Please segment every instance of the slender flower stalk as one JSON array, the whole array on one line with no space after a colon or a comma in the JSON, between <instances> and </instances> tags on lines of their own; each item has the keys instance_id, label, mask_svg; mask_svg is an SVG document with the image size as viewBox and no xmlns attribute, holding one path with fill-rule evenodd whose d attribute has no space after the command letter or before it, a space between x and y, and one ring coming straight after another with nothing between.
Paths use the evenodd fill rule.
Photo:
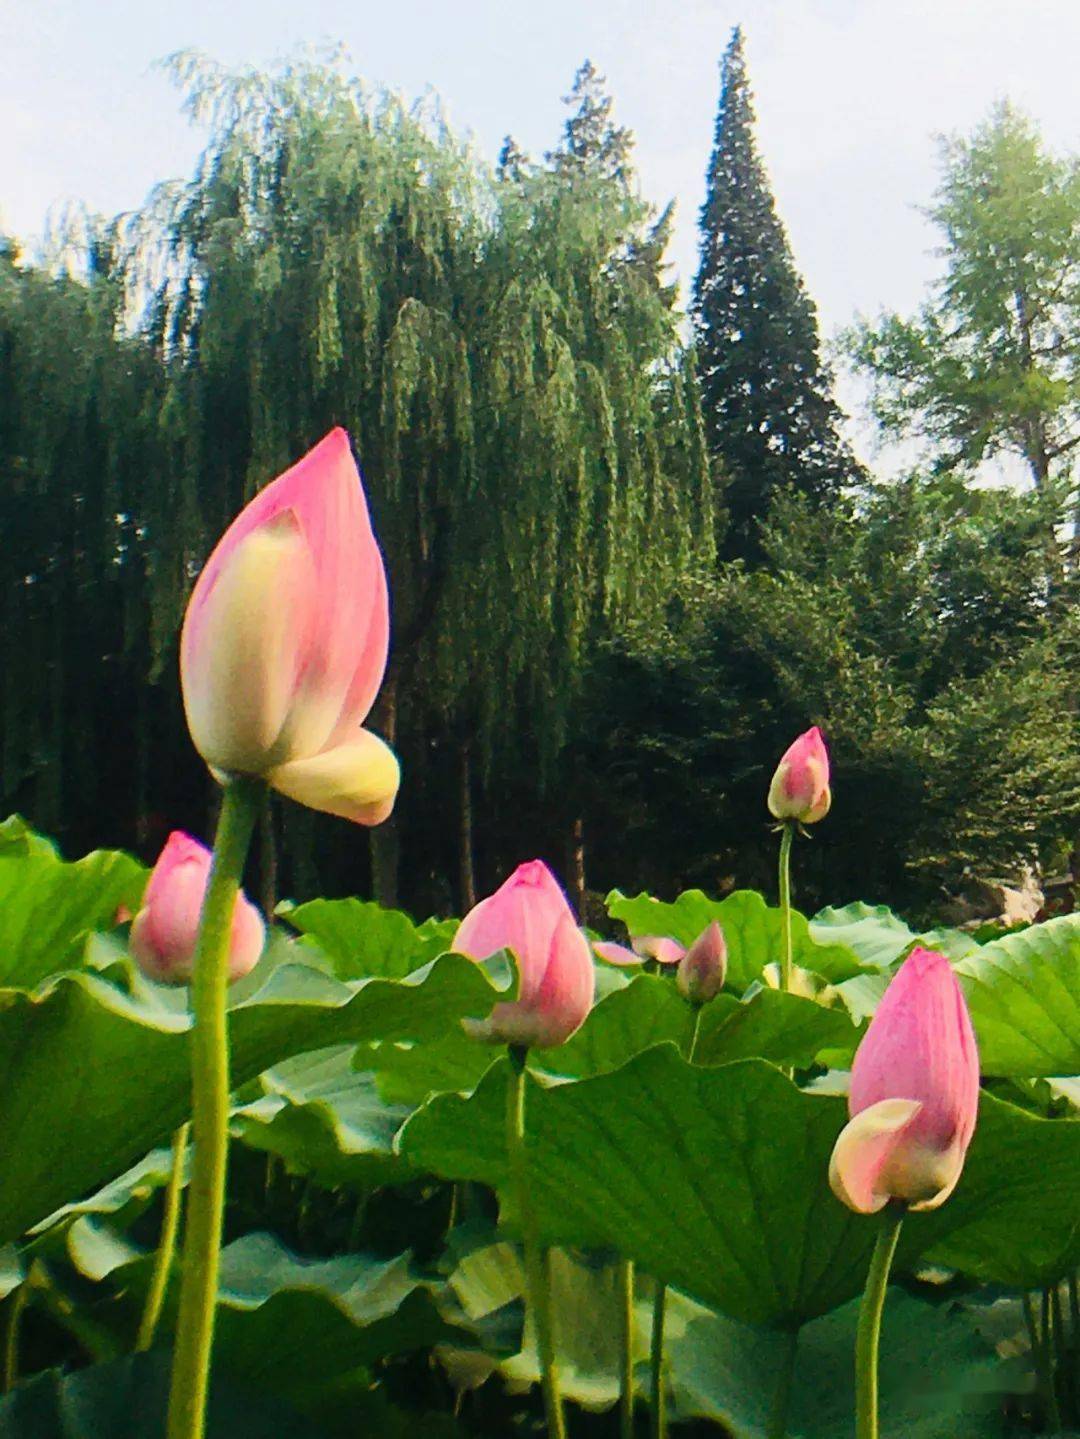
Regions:
<instances>
[{"instance_id":1,"label":"slender flower stalk","mask_svg":"<svg viewBox=\"0 0 1080 1439\"><path fill-rule=\"evenodd\" d=\"M658 1280L654 1297L651 1343L651 1439L667 1439L666 1388L664 1365L664 1354L667 1286Z\"/></svg>"},{"instance_id":2,"label":"slender flower stalk","mask_svg":"<svg viewBox=\"0 0 1080 1439\"><path fill-rule=\"evenodd\" d=\"M511 1073L507 1103L507 1147L510 1175L523 1237L527 1304L534 1320L542 1387L549 1439L567 1439L557 1369L548 1269L539 1241L530 1191L525 1135L526 1107L526 1075L527 1047L511 1044L509 1051Z\"/></svg>"},{"instance_id":3,"label":"slender flower stalk","mask_svg":"<svg viewBox=\"0 0 1080 1439\"><path fill-rule=\"evenodd\" d=\"M793 947L791 913L790 857L796 826L794 821L790 820L783 823L779 853L778 882L782 929L781 974L781 991L790 992L793 967Z\"/></svg>"},{"instance_id":4,"label":"slender flower stalk","mask_svg":"<svg viewBox=\"0 0 1080 1439\"><path fill-rule=\"evenodd\" d=\"M152 1346L166 1295L174 1261L178 1234L189 1131L189 1124L184 1124L175 1132L172 1144L170 1178L166 1189L161 1232L150 1285L136 1341L136 1352L146 1351Z\"/></svg>"},{"instance_id":5,"label":"slender flower stalk","mask_svg":"<svg viewBox=\"0 0 1080 1439\"><path fill-rule=\"evenodd\" d=\"M1058 1398L1055 1371L1055 1343L1058 1315L1052 1301L1052 1289L1044 1288L1041 1298L1042 1348L1045 1377L1044 1382L1047 1410L1047 1425L1052 1433L1057 1433L1063 1428Z\"/></svg>"},{"instance_id":6,"label":"slender flower stalk","mask_svg":"<svg viewBox=\"0 0 1080 1439\"><path fill-rule=\"evenodd\" d=\"M2 1380L0 1391L7 1394L13 1389L18 1380L19 1370L19 1348L23 1315L29 1296L29 1284L25 1280L15 1290L8 1299L4 1343L4 1354Z\"/></svg>"},{"instance_id":7,"label":"slender flower stalk","mask_svg":"<svg viewBox=\"0 0 1080 1439\"><path fill-rule=\"evenodd\" d=\"M787 1427L793 1385L795 1361L797 1353L799 1333L798 1327L792 1327L787 1333L784 1353L779 1368L767 1435L767 1439L786 1439Z\"/></svg>"},{"instance_id":8,"label":"slender flower stalk","mask_svg":"<svg viewBox=\"0 0 1080 1439\"><path fill-rule=\"evenodd\" d=\"M622 1330L620 1390L620 1439L633 1439L635 1399L634 1384L634 1314L635 1268L632 1260L622 1259L618 1267L618 1284Z\"/></svg>"},{"instance_id":9,"label":"slender flower stalk","mask_svg":"<svg viewBox=\"0 0 1080 1439\"><path fill-rule=\"evenodd\" d=\"M264 793L263 782L245 775L226 780L200 930L193 977L192 1079L193 1083L192 1137L194 1141L178 1323L167 1420L167 1439L203 1439L217 1294L226 1175L230 1086L227 1011L228 964L233 915L246 855Z\"/></svg>"},{"instance_id":10,"label":"slender flower stalk","mask_svg":"<svg viewBox=\"0 0 1080 1439\"><path fill-rule=\"evenodd\" d=\"M901 1204L888 1206L879 1230L871 1262L859 1316L856 1341L856 1439L879 1439L878 1404L878 1358L882 1315L889 1274L905 1211Z\"/></svg>"}]
</instances>

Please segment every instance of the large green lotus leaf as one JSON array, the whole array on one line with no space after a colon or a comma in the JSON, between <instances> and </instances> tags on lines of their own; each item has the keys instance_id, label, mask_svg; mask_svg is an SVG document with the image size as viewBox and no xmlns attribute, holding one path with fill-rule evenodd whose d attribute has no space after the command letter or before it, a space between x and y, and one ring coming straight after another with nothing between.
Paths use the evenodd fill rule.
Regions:
<instances>
[{"instance_id":1,"label":"large green lotus leaf","mask_svg":"<svg viewBox=\"0 0 1080 1439\"><path fill-rule=\"evenodd\" d=\"M700 890L688 890L671 903L661 902L643 893L631 898L614 889L606 899L609 915L625 924L632 934L657 934L670 936L688 946L713 919L720 922L728 946L728 984L740 992L760 977L764 968L771 963L780 964L782 944L781 910L767 906L763 897L755 891L736 891L721 900L710 899ZM794 963L835 983L858 975L866 967L855 952L840 942L817 943L811 934L807 918L793 910L792 923Z\"/></svg>"},{"instance_id":2,"label":"large green lotus leaf","mask_svg":"<svg viewBox=\"0 0 1080 1439\"><path fill-rule=\"evenodd\" d=\"M269 1233L251 1233L223 1248L214 1351L215 1371L283 1400L300 1412L327 1423L367 1392L371 1384L370 1367L378 1360L466 1337L443 1318L435 1289L416 1270L408 1254L386 1259L354 1253L324 1260L300 1259ZM105 1225L83 1218L68 1231L68 1257L80 1273L122 1297L122 1306L111 1317L120 1330L137 1322L153 1261ZM173 1328L181 1277L177 1264L162 1317L162 1336Z\"/></svg>"},{"instance_id":3,"label":"large green lotus leaf","mask_svg":"<svg viewBox=\"0 0 1080 1439\"><path fill-rule=\"evenodd\" d=\"M530 1185L539 1221L551 1242L617 1248L655 1275L735 1318L755 1323L798 1323L826 1312L860 1291L876 1230L875 1220L848 1212L830 1192L826 1176L833 1143L847 1116L843 1098L801 1092L778 1069L758 1059L711 1067L686 1064L671 1045L660 1045L612 1073L562 1085L528 1084ZM983 1278L1014 1284L1054 1279L1077 1261L1080 1236L1080 1121L1043 1120L984 1094L976 1136L954 1197L937 1212L911 1216L904 1226L898 1263L911 1266L926 1250ZM449 1179L476 1179L506 1191L504 1120L507 1065L492 1068L471 1099L446 1095L432 1100L406 1124L398 1143L415 1163Z\"/></svg>"},{"instance_id":4,"label":"large green lotus leaf","mask_svg":"<svg viewBox=\"0 0 1080 1439\"><path fill-rule=\"evenodd\" d=\"M756 1056L783 1066L803 1068L812 1064L825 1051L839 1057L853 1053L859 1034L844 1008L831 1009L799 996L765 988L743 1003L724 993L703 1008L699 1033L693 1053L698 1064L718 1064Z\"/></svg>"},{"instance_id":5,"label":"large green lotus leaf","mask_svg":"<svg viewBox=\"0 0 1080 1439\"><path fill-rule=\"evenodd\" d=\"M85 1199L66 1205L49 1215L31 1230L32 1235L44 1234L58 1226L84 1215L108 1215L122 1228L146 1208L156 1192L168 1184L172 1173L173 1159L171 1146L153 1149L138 1163ZM185 1156L185 1183L190 1160L190 1147Z\"/></svg>"},{"instance_id":6,"label":"large green lotus leaf","mask_svg":"<svg viewBox=\"0 0 1080 1439\"><path fill-rule=\"evenodd\" d=\"M904 1229L917 1231L917 1246L938 1262L983 1280L1023 1288L1039 1288L1059 1281L1080 1262L1080 1119L1046 1119L985 1093L981 1093L978 1126L960 1183L951 1198L938 1211L909 1218Z\"/></svg>"},{"instance_id":7,"label":"large green lotus leaf","mask_svg":"<svg viewBox=\"0 0 1080 1439\"><path fill-rule=\"evenodd\" d=\"M610 993L597 1004L577 1033L560 1046L533 1052L533 1063L551 1072L572 1077L585 1077L616 1069L642 1050L663 1041L671 1041L684 1051L688 1048L695 1024L694 1012L678 992L671 978L657 975L639 974L627 985Z\"/></svg>"},{"instance_id":8,"label":"large green lotus leaf","mask_svg":"<svg viewBox=\"0 0 1080 1439\"><path fill-rule=\"evenodd\" d=\"M944 953L954 961L978 950L979 942L972 934L956 929L940 928L918 934L884 905L873 906L857 901L842 907L828 907L818 912L809 923L810 934L819 944L841 943L852 949L865 963L886 971L915 943Z\"/></svg>"},{"instance_id":9,"label":"large green lotus leaf","mask_svg":"<svg viewBox=\"0 0 1080 1439\"><path fill-rule=\"evenodd\" d=\"M815 914L809 923L809 932L816 941L823 944L840 943L851 949L863 962L879 969L889 968L915 940L916 935L903 920L884 905L871 906L859 900L842 907L829 906Z\"/></svg>"},{"instance_id":10,"label":"large green lotus leaf","mask_svg":"<svg viewBox=\"0 0 1080 1439\"><path fill-rule=\"evenodd\" d=\"M589 1256L557 1249L548 1252L560 1386L565 1395L588 1409L608 1408L618 1399L622 1338L621 1300L617 1264L609 1255ZM483 1237L465 1250L447 1280L468 1321L479 1326L496 1315L515 1316L512 1344L521 1351L491 1356L478 1373L491 1373L498 1367L512 1387L525 1387L539 1383L539 1369L533 1320L526 1310L522 1324L524 1289L523 1268L516 1245ZM634 1307L634 1356L640 1361L648 1356L651 1306L642 1298ZM468 1354L458 1351L449 1367L467 1372Z\"/></svg>"},{"instance_id":11,"label":"large green lotus leaf","mask_svg":"<svg viewBox=\"0 0 1080 1439\"><path fill-rule=\"evenodd\" d=\"M527 1101L531 1191L539 1222L551 1242L621 1249L647 1271L738 1317L759 1323L817 1315L858 1292L873 1241L872 1230L835 1201L827 1185L828 1156L847 1115L844 1101L802 1094L777 1068L756 1059L714 1068L690 1066L671 1045L659 1045L612 1073L550 1088L530 1078ZM445 1095L432 1100L407 1123L398 1142L416 1164L447 1178L480 1180L505 1192L507 1175L503 1132L508 1065L494 1065L471 1099Z\"/></svg>"},{"instance_id":12,"label":"large green lotus leaf","mask_svg":"<svg viewBox=\"0 0 1080 1439\"><path fill-rule=\"evenodd\" d=\"M392 1042L382 1042L359 1046L355 1053L354 1067L374 1073L377 1091L387 1104L415 1107L435 1093L473 1090L500 1050L470 1037L459 1024L450 1027L440 1037L409 1045Z\"/></svg>"},{"instance_id":13,"label":"large green lotus leaf","mask_svg":"<svg viewBox=\"0 0 1080 1439\"><path fill-rule=\"evenodd\" d=\"M337 977L343 980L374 976L402 978L448 951L458 926L458 920L441 921L431 918L417 926L406 913L354 898L333 900L317 899L298 906L286 902L275 911L306 937L310 937L331 960Z\"/></svg>"},{"instance_id":14,"label":"large green lotus leaf","mask_svg":"<svg viewBox=\"0 0 1080 1439\"><path fill-rule=\"evenodd\" d=\"M48 845L30 843L37 836L18 835L0 848L0 986L32 988L48 976L79 962L80 943L91 930L111 927L119 906L137 910L148 873L133 857L121 852L97 851L76 862L67 864Z\"/></svg>"},{"instance_id":15,"label":"large green lotus leaf","mask_svg":"<svg viewBox=\"0 0 1080 1439\"><path fill-rule=\"evenodd\" d=\"M622 1325L618 1266L607 1259L589 1263L583 1258L558 1249L550 1252L549 1269L560 1383L565 1394L586 1409L608 1409L619 1399ZM502 1362L501 1371L511 1384L539 1384L540 1371L533 1315L527 1308L521 1352ZM645 1305L635 1306L632 1344L636 1361L645 1360L649 1351L649 1314Z\"/></svg>"},{"instance_id":16,"label":"large green lotus leaf","mask_svg":"<svg viewBox=\"0 0 1080 1439\"><path fill-rule=\"evenodd\" d=\"M884 1315L880 1365L881 1439L992 1439L1003 1434L1000 1393L1001 1369L992 1344L980 1332L980 1309L950 1302L929 1303L893 1287L889 1291ZM672 1295L668 1352L678 1418L703 1418L725 1425L736 1439L766 1439L777 1378L785 1361L786 1335L738 1323ZM854 1407L853 1358L859 1300L807 1324L799 1334L788 1433L789 1439L850 1439Z\"/></svg>"},{"instance_id":17,"label":"large green lotus leaf","mask_svg":"<svg viewBox=\"0 0 1080 1439\"><path fill-rule=\"evenodd\" d=\"M1067 915L1018 931L984 945L954 966L964 987L978 1038L982 1073L997 1076L1047 1077L1080 1075L1080 915Z\"/></svg>"},{"instance_id":18,"label":"large green lotus leaf","mask_svg":"<svg viewBox=\"0 0 1080 1439\"><path fill-rule=\"evenodd\" d=\"M8 1179L0 1189L0 1244L14 1238L61 1206L75 1201L115 1176L172 1133L189 1113L189 1017L136 1000L93 975L68 975L33 995L11 990L0 992L0 1170ZM275 969L262 989L231 1010L232 1078L237 1087L283 1059L313 1049L378 1037L417 1040L439 1034L469 1015L485 1015L499 995L486 966L449 954L405 981L370 979L344 984L302 964ZM492 970L505 981L505 965Z\"/></svg>"},{"instance_id":19,"label":"large green lotus leaf","mask_svg":"<svg viewBox=\"0 0 1080 1439\"><path fill-rule=\"evenodd\" d=\"M37 1375L0 1400L0 1439L164 1439L164 1422L170 1371L170 1357L162 1352L128 1357L66 1374L53 1370ZM331 1439L330 1433L261 1394L237 1387L215 1374L211 1389L206 1439Z\"/></svg>"},{"instance_id":20,"label":"large green lotus leaf","mask_svg":"<svg viewBox=\"0 0 1080 1439\"><path fill-rule=\"evenodd\" d=\"M386 1103L377 1092L373 1076L357 1072L353 1065L354 1046L342 1046L299 1056L267 1071L260 1079L265 1091L261 1098L234 1111L231 1128L249 1146L280 1157L291 1173L310 1175L327 1188L343 1187L362 1192L409 1177L409 1165L393 1149L395 1135L411 1111L408 1107Z\"/></svg>"}]
</instances>

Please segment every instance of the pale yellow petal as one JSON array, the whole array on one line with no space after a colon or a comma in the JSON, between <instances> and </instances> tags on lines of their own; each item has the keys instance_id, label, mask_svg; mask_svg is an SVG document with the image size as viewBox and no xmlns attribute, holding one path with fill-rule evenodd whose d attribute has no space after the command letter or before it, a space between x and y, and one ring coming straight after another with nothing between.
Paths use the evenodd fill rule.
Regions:
<instances>
[{"instance_id":1,"label":"pale yellow petal","mask_svg":"<svg viewBox=\"0 0 1080 1439\"><path fill-rule=\"evenodd\" d=\"M354 738L308 759L300 759L278 766L267 774L268 782L281 793L308 807L367 825L380 824L391 812L400 781L400 766L392 750L372 732L360 729Z\"/></svg>"}]
</instances>

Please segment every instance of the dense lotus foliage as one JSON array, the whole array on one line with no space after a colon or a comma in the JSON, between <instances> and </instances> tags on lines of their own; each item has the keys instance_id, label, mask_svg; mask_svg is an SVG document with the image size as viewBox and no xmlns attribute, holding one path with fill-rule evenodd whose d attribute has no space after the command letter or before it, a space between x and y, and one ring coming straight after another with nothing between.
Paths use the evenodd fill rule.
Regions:
<instances>
[{"instance_id":1,"label":"dense lotus foliage","mask_svg":"<svg viewBox=\"0 0 1080 1439\"><path fill-rule=\"evenodd\" d=\"M674 1433L765 1436L784 1359L797 1336L787 1433L821 1439L851 1434L853 1329L876 1222L841 1205L829 1188L829 1157L848 1120L847 1079L855 1052L891 975L917 944L947 955L970 1009L982 1067L978 1127L949 1202L904 1222L885 1317L881 1378L883 1435L924 1439L1050 1432L1077 1422L1076 1268L1080 1262L1080 915L1009 931L915 933L889 910L853 903L792 919L794 959L805 993L781 993L762 977L781 958L781 912L757 892L685 893L670 902L612 892L606 939L662 934L686 948L717 921L727 946L725 987L696 1009L679 991L676 966L595 963L595 1005L566 1042L528 1053L530 1199L549 1258L557 1352L571 1435L617 1435L621 1334L620 1261L634 1261L632 1326L640 1431L646 1433L650 1310L657 1283L669 1286L665 1388ZM463 1026L514 1000L517 978L505 952L481 962L453 952L457 921L412 919L354 898L278 905L259 964L229 991L232 1050L231 1152L210 1435L273 1436L535 1434L541 1422L533 1321L524 1304L519 1219L510 1200L503 1121L510 1067L505 1050L475 1041ZM173 1273L148 1352L138 1352L172 1169L171 1139L188 1117L190 1023L184 991L147 980L128 952L129 917L140 912L148 872L126 854L100 851L72 863L15 817L0 828L0 1056L0 1234L8 1343L0 1434L41 1439L158 1432L144 1416L163 1412L178 1283Z\"/></svg>"}]
</instances>

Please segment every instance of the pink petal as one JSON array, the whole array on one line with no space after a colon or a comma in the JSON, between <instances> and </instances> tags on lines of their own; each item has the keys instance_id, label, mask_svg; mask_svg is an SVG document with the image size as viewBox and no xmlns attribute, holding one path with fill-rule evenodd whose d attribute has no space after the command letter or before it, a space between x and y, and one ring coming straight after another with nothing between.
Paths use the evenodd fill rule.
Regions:
<instances>
[{"instance_id":1,"label":"pink petal","mask_svg":"<svg viewBox=\"0 0 1080 1439\"><path fill-rule=\"evenodd\" d=\"M921 1107L915 1100L891 1099L881 1101L852 1118L841 1132L835 1144L830 1163L829 1183L839 1199L856 1212L868 1214L877 1212L896 1196L887 1178L890 1163L918 1116Z\"/></svg>"},{"instance_id":2,"label":"pink petal","mask_svg":"<svg viewBox=\"0 0 1080 1439\"><path fill-rule=\"evenodd\" d=\"M588 944L568 912L560 921L552 938L549 960L536 993L528 1003L521 1001L495 1006L487 1025L490 1036L504 1042L536 1047L554 1047L564 1042L584 1023L593 1002L595 977Z\"/></svg>"},{"instance_id":3,"label":"pink petal","mask_svg":"<svg viewBox=\"0 0 1080 1439\"><path fill-rule=\"evenodd\" d=\"M978 1106L979 1071L976 1041L963 995L948 960L940 954L916 947L897 972L876 1011L853 1063L849 1111L854 1115L883 1099L902 1098L919 1101L922 1107L916 1128L916 1138L942 1151L958 1141L965 1152L974 1131Z\"/></svg>"},{"instance_id":4,"label":"pink petal","mask_svg":"<svg viewBox=\"0 0 1080 1439\"><path fill-rule=\"evenodd\" d=\"M261 956L265 942L265 923L260 912L241 892L237 897L231 934L228 970L229 981L234 982L248 974L254 968Z\"/></svg>"},{"instance_id":5,"label":"pink petal","mask_svg":"<svg viewBox=\"0 0 1080 1439\"><path fill-rule=\"evenodd\" d=\"M308 717L296 710L296 694L317 619L318 588L313 559L294 513L284 510L265 526L245 534L204 582L211 566L200 576L187 611L181 638L181 676L187 723L198 751L210 765L225 772L260 773L296 746L299 722ZM315 716L314 737L320 743L325 722Z\"/></svg>"},{"instance_id":6,"label":"pink petal","mask_svg":"<svg viewBox=\"0 0 1080 1439\"><path fill-rule=\"evenodd\" d=\"M478 903L463 919L454 941L453 950L482 961L504 949L510 950L517 960L520 980L519 999L528 1004L534 999L547 966L552 934L564 914L570 913L564 894L545 864L538 860L520 865L494 894Z\"/></svg>"},{"instance_id":7,"label":"pink petal","mask_svg":"<svg viewBox=\"0 0 1080 1439\"><path fill-rule=\"evenodd\" d=\"M612 941L602 941L593 943L593 951L609 964L620 967L640 967L643 961L643 957L631 949Z\"/></svg>"},{"instance_id":8,"label":"pink petal","mask_svg":"<svg viewBox=\"0 0 1080 1439\"><path fill-rule=\"evenodd\" d=\"M683 946L670 937L650 936L635 936L631 942L638 954L652 959L664 966L678 964L686 952Z\"/></svg>"},{"instance_id":9,"label":"pink petal","mask_svg":"<svg viewBox=\"0 0 1080 1439\"><path fill-rule=\"evenodd\" d=\"M831 804L829 757L819 728L815 726L798 737L784 753L773 776L768 796L768 808L775 817L782 820L794 819L806 823L815 823L827 814Z\"/></svg>"},{"instance_id":10,"label":"pink petal","mask_svg":"<svg viewBox=\"0 0 1080 1439\"><path fill-rule=\"evenodd\" d=\"M198 701L214 679L214 714L223 715L229 699L229 665L239 664L253 640L258 648L257 620L285 626L284 640L291 639L287 716L277 728L275 746L263 740L264 763L245 767L258 773L272 764L311 756L334 740L346 738L366 715L384 674L389 635L385 569L372 530L363 490L345 432L338 428L252 500L223 536L196 583L185 620L180 653L186 700L191 687ZM284 514L290 514L311 560L311 581L300 602L281 589L259 605L238 603L224 607L230 624L250 611L250 633L244 644L235 644L228 664L212 665L209 679L203 653L225 643L229 626L212 623L214 592L244 546L255 534L272 530ZM244 700L264 713L266 731L281 709L279 687L271 687L271 695ZM207 752L193 726L195 741L210 764L226 770L240 768L233 753ZM274 662L262 664L269 678L284 683L285 665L275 639ZM235 747L241 758L250 759L257 746Z\"/></svg>"}]
</instances>

